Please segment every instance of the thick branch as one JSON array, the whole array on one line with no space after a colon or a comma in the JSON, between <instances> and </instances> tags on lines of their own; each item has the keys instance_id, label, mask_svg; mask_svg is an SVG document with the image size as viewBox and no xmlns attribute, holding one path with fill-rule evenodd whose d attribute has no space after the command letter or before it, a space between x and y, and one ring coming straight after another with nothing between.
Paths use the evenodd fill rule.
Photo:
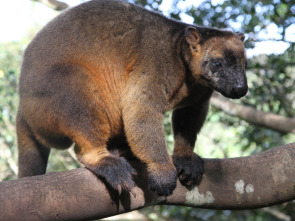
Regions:
<instances>
[{"instance_id":1,"label":"thick branch","mask_svg":"<svg viewBox=\"0 0 295 221\"><path fill-rule=\"evenodd\" d=\"M63 2L56 0L33 0L36 1L40 2L49 7L55 10L60 11L61 11L69 7L69 5Z\"/></svg>"},{"instance_id":2,"label":"thick branch","mask_svg":"<svg viewBox=\"0 0 295 221\"><path fill-rule=\"evenodd\" d=\"M137 169L139 175L134 179L138 187L135 187L136 197L124 191L120 196L109 188L93 174L84 168L63 172L52 173L40 176L28 177L13 181L7 181L0 183L0 220L84 220L97 219L137 209L142 207L159 204L180 205L202 208L219 209L250 209L264 207L288 201L295 199L295 142L281 147L275 148L253 156L229 159L204 159L205 173L200 184L191 190L187 189L179 183L171 196L166 198L157 196L147 188L146 171L144 165L137 161L132 161L133 166Z\"/></svg>"},{"instance_id":3,"label":"thick branch","mask_svg":"<svg viewBox=\"0 0 295 221\"><path fill-rule=\"evenodd\" d=\"M211 99L211 104L218 109L223 111L228 114L239 117L245 120L250 123L260 126L266 127L277 131L291 133L295 133L295 118L289 118L270 113L259 111L253 108L244 105L236 104L225 98L221 96L216 93L214 93Z\"/></svg>"}]
</instances>

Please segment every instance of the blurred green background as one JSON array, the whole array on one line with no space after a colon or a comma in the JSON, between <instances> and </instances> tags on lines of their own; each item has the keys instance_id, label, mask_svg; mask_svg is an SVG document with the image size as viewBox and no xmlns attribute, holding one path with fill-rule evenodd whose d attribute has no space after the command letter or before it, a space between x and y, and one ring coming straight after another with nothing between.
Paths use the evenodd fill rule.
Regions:
<instances>
[{"instance_id":1,"label":"blurred green background","mask_svg":"<svg viewBox=\"0 0 295 221\"><path fill-rule=\"evenodd\" d=\"M149 9L156 10L170 17L199 25L228 29L246 34L246 40L245 44L249 63L247 72L249 87L249 91L246 97L234 102L267 112L287 117L294 118L295 114L295 0L283 1L279 0L251 1L240 0L230 1L154 0L130 0L130 2L144 6ZM15 129L15 119L18 101L17 88L23 51L33 37L44 24L59 13L61 13L36 1L28 0L1 0L0 5L1 12L0 33L0 181L16 179L17 169L17 151ZM202 157L211 158L219 158L245 156L260 152L281 145L295 141L295 135L290 133L283 133L266 128L258 127L236 117L227 115L211 106L206 122L198 138L196 150ZM146 220L252 220L295 220L295 202L292 201L284 204L258 210L232 211L219 211L172 206L159 206L151 207L140 210ZM68 170L79 167L72 149L68 151L51 151L47 172ZM171 113L168 112L164 121L168 149L172 154L173 144L173 138L170 121ZM24 24L21 16L28 15L26 20L32 22ZM67 4L77 4L82 1L73 1L68 0ZM10 11L8 7L15 7L16 11ZM26 3L26 7L21 6Z\"/></svg>"}]
</instances>

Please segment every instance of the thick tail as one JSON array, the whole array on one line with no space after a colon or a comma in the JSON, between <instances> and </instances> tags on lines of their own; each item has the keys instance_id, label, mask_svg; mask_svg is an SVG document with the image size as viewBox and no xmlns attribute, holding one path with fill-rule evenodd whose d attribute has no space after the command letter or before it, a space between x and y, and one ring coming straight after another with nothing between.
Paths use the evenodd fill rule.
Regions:
<instances>
[{"instance_id":1,"label":"thick tail","mask_svg":"<svg viewBox=\"0 0 295 221\"><path fill-rule=\"evenodd\" d=\"M18 113L17 120L17 129L18 149L19 153L18 158L18 166L19 164L18 176L19 178L29 176L40 175L46 172L47 163L50 151L50 149L41 144L36 138L31 130L25 121L22 117L20 113Z\"/></svg>"}]
</instances>

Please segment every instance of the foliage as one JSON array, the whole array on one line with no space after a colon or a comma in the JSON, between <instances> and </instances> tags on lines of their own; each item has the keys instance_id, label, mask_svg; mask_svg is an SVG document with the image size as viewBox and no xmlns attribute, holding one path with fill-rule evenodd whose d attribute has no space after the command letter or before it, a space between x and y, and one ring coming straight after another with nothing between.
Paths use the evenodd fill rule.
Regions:
<instances>
[{"instance_id":1,"label":"foliage","mask_svg":"<svg viewBox=\"0 0 295 221\"><path fill-rule=\"evenodd\" d=\"M293 88L295 88L295 43L287 39L288 28L295 23L295 7L290 0L281 0L247 1L243 0L231 1L204 1L197 7L190 5L184 6L184 0L173 0L171 9L166 14L175 19L179 19L185 15L193 18L196 24L201 25L222 28L229 28L237 32L243 32L247 34L248 39L244 45L250 50L254 47L268 40L273 43L282 42L286 43L287 49L281 54L272 53L249 58L248 72L249 86L249 91L246 97L237 102L251 106L257 109L270 112L289 117L295 117L295 94ZM197 150L204 157L232 157L252 154L279 145L294 141L295 136L291 134L284 134L265 128L260 128L252 125L235 117L231 117L211 107L205 126L198 137ZM17 158L15 128L15 119L18 101L17 90L17 83L19 75L22 53L28 41L19 42L0 43L0 180L16 179L17 163ZM204 210L171 206L158 206L141 211L149 215L150 220L280 220L275 214L282 214L294 220L294 202L290 203L273 207L269 210L241 211L222 211ZM49 161L48 171L68 170L79 166L72 151L52 151ZM164 126L168 148L171 154L173 147L173 138L170 120L171 112L168 112L164 121ZM133 2L154 10L161 11L162 0L133 0ZM277 32L275 36L269 39L269 27L274 27Z\"/></svg>"},{"instance_id":2,"label":"foliage","mask_svg":"<svg viewBox=\"0 0 295 221\"><path fill-rule=\"evenodd\" d=\"M15 141L16 137L15 132L15 119L17 103L17 82L19 74L21 60L22 54L22 44L20 43L10 42L12 43L1 44L0 47L0 99L1 103L0 108L0 159L1 157L0 166L0 178L3 180L13 178L15 177L17 171L17 167L15 162L16 156L16 148Z\"/></svg>"}]
</instances>

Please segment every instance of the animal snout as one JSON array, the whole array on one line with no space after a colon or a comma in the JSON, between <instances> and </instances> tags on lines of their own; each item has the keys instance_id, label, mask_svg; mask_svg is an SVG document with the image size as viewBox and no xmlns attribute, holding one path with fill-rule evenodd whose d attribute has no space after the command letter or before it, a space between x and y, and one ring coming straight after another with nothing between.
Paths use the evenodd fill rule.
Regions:
<instances>
[{"instance_id":1,"label":"animal snout","mask_svg":"<svg viewBox=\"0 0 295 221\"><path fill-rule=\"evenodd\" d=\"M234 95L234 98L240 98L246 95L248 90L248 87L246 83L245 85L239 84L241 85L234 86L232 90L232 94Z\"/></svg>"}]
</instances>

